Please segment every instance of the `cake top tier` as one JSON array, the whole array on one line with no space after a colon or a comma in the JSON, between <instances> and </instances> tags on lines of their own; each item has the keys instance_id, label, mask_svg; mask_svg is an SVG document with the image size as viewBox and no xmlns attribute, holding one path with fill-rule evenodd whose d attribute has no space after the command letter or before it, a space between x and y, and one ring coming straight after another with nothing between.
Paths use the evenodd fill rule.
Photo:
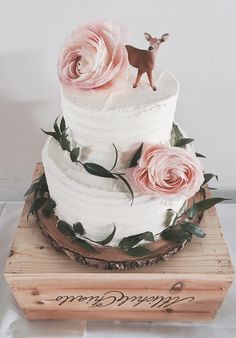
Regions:
<instances>
[{"instance_id":1,"label":"cake top tier","mask_svg":"<svg viewBox=\"0 0 236 338\"><path fill-rule=\"evenodd\" d=\"M175 77L169 72L158 67L155 72L154 76L157 87L157 91L152 91L145 76L141 81L139 87L135 89L132 88L132 84L134 76L131 73L128 80L121 83L115 88L111 88L99 90L79 90L76 88L66 86L62 86L62 102L75 108L80 108L80 113L93 114L102 115L108 111L112 111L112 113L125 114L129 113L133 114L135 108L138 107L138 111L144 111L145 107L150 111L151 107L155 108L159 104L165 104L170 98L178 96L179 86Z\"/></svg>"}]
</instances>

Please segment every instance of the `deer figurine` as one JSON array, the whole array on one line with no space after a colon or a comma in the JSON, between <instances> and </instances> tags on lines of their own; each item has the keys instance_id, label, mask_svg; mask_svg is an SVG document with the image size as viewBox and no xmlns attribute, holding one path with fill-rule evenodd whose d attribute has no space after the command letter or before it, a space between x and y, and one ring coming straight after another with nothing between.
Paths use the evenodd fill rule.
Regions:
<instances>
[{"instance_id":1,"label":"deer figurine","mask_svg":"<svg viewBox=\"0 0 236 338\"><path fill-rule=\"evenodd\" d=\"M145 38L149 43L149 45L148 50L140 49L134 47L130 45L125 45L128 55L129 63L134 67L138 69L138 71L136 79L134 85L133 83L133 88L137 88L141 78L144 73L147 73L148 79L151 87L154 91L158 90L154 84L153 85L152 72L155 66L155 61L157 52L161 44L165 41L166 41L169 35L168 33L164 34L159 38L154 38L148 33L144 33Z\"/></svg>"}]
</instances>

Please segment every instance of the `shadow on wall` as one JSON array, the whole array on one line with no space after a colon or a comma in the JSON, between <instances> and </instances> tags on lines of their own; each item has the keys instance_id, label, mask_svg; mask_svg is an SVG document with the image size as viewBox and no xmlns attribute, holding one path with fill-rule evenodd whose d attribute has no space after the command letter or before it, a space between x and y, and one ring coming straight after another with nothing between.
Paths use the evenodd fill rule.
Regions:
<instances>
[{"instance_id":1,"label":"shadow on wall","mask_svg":"<svg viewBox=\"0 0 236 338\"><path fill-rule=\"evenodd\" d=\"M60 109L59 88L56 76L56 68L54 72L50 66L50 62L44 61L47 57L46 54L29 51L28 53L10 53L1 55L0 60L0 72L1 76L0 89L0 156L1 160L0 173L0 200L22 200L24 192L30 182L31 176L34 168L35 162L41 160L41 150L46 137L39 128L51 128L54 118L59 115ZM51 75L55 73L54 79Z\"/></svg>"}]
</instances>

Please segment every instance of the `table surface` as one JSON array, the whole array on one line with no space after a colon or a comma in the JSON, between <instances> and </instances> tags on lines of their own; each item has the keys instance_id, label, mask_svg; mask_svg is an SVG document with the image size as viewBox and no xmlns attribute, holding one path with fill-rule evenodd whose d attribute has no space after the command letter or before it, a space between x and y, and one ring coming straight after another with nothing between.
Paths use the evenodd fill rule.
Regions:
<instances>
[{"instance_id":1,"label":"table surface","mask_svg":"<svg viewBox=\"0 0 236 338\"><path fill-rule=\"evenodd\" d=\"M28 322L24 317L14 299L3 276L3 274L9 251L14 238L16 228L23 206L23 202L0 202L0 298L1 302L0 309L0 338L46 338L60 337L63 338L79 337L96 338L121 337L125 335L127 338L156 337L182 337L186 335L194 338L206 336L216 338L220 337L229 338L236 336L236 282L232 285L215 319L209 323L189 323L159 322L109 322L81 321L77 320L71 321L42 321ZM235 222L236 216L236 204L222 204L217 206L217 210L221 221L225 238L228 244L231 256L234 266L236 266L236 248L235 244L236 232Z\"/></svg>"}]
</instances>

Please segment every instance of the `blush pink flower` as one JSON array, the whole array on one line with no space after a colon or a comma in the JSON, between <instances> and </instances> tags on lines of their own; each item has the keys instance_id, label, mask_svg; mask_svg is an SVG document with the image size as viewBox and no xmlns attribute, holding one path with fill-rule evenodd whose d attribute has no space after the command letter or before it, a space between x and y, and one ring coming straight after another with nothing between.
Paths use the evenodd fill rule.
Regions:
<instances>
[{"instance_id":1,"label":"blush pink flower","mask_svg":"<svg viewBox=\"0 0 236 338\"><path fill-rule=\"evenodd\" d=\"M137 166L132 171L133 180L139 191L155 194L166 199L173 199L177 197L185 197L186 199L191 197L198 191L204 180L203 167L201 163L195 155L196 154L179 147L172 147L165 145L158 145L154 146L148 146L144 151Z\"/></svg>"},{"instance_id":2,"label":"blush pink flower","mask_svg":"<svg viewBox=\"0 0 236 338\"><path fill-rule=\"evenodd\" d=\"M70 38L66 43L59 58L58 65L58 70L59 78L62 84L70 86L75 86L79 89L92 89L104 87L104 86L109 87L125 74L128 68L128 59L125 46L121 42L121 29L119 25L110 21L102 21L78 27L72 34Z\"/></svg>"}]
</instances>

